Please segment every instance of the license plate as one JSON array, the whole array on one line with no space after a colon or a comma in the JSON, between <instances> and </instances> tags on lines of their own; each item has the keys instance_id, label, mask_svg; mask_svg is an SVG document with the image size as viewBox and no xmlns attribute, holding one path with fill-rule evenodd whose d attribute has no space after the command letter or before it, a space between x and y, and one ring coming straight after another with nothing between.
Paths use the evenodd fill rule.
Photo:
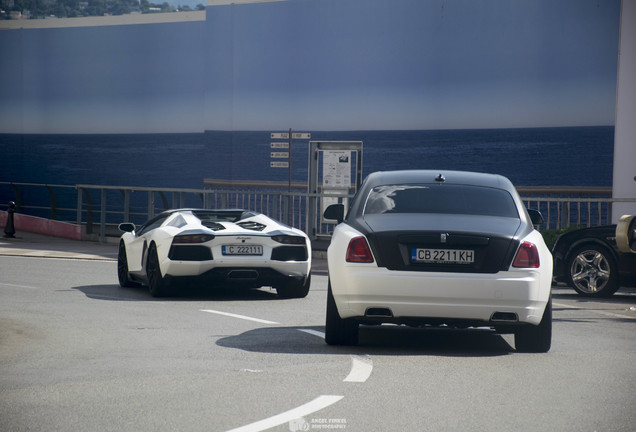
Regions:
<instances>
[{"instance_id":1,"label":"license plate","mask_svg":"<svg viewBox=\"0 0 636 432\"><path fill-rule=\"evenodd\" d=\"M439 249L419 248L412 248L411 259L412 262L423 263L448 264L470 264L474 263L475 254L474 250Z\"/></svg>"},{"instance_id":2,"label":"license plate","mask_svg":"<svg viewBox=\"0 0 636 432\"><path fill-rule=\"evenodd\" d=\"M222 245L222 255L263 255L263 249L261 245Z\"/></svg>"}]
</instances>

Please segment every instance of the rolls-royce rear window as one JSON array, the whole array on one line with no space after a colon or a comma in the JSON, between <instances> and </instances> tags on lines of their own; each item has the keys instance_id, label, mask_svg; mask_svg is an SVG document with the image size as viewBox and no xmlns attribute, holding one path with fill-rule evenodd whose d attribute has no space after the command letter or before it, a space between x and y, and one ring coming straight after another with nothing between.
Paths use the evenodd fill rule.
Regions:
<instances>
[{"instance_id":1,"label":"rolls-royce rear window","mask_svg":"<svg viewBox=\"0 0 636 432\"><path fill-rule=\"evenodd\" d=\"M399 185L386 185L375 187L368 196L363 214L408 213L465 214L470 215L482 215L515 218L519 217L513 197L506 190L479 186L446 184L442 185L424 185L403 184Z\"/></svg>"}]
</instances>

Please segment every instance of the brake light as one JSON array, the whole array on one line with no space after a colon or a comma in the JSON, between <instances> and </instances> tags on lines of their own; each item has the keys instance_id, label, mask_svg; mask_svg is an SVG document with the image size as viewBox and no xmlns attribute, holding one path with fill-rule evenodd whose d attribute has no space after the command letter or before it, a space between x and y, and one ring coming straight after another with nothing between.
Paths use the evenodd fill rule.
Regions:
<instances>
[{"instance_id":1,"label":"brake light","mask_svg":"<svg viewBox=\"0 0 636 432\"><path fill-rule=\"evenodd\" d=\"M351 240L348 247L346 255L346 262L370 263L374 261L366 239L363 237L356 237Z\"/></svg>"},{"instance_id":2,"label":"brake light","mask_svg":"<svg viewBox=\"0 0 636 432\"><path fill-rule=\"evenodd\" d=\"M204 243L214 239L214 236L209 234L187 234L183 235L175 236L172 243L175 244L191 244Z\"/></svg>"},{"instance_id":3,"label":"brake light","mask_svg":"<svg viewBox=\"0 0 636 432\"><path fill-rule=\"evenodd\" d=\"M277 235L272 237L273 240L280 243L285 244L305 245L305 239L304 237L288 235Z\"/></svg>"},{"instance_id":4,"label":"brake light","mask_svg":"<svg viewBox=\"0 0 636 432\"><path fill-rule=\"evenodd\" d=\"M517 252L515 259L513 263L513 267L526 268L537 268L540 266L540 262L539 255L537 247L533 243L527 242L523 242L520 246Z\"/></svg>"}]
</instances>

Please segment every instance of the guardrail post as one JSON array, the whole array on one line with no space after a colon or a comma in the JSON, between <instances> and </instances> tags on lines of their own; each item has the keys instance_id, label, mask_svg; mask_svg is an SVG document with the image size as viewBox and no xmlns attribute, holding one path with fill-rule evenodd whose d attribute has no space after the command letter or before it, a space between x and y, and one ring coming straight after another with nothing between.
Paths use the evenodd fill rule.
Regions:
<instances>
[{"instance_id":1,"label":"guardrail post","mask_svg":"<svg viewBox=\"0 0 636 432\"><path fill-rule=\"evenodd\" d=\"M557 228L566 228L570 226L569 219L569 206L567 202L562 202L560 206L559 217L559 219Z\"/></svg>"},{"instance_id":2,"label":"guardrail post","mask_svg":"<svg viewBox=\"0 0 636 432\"><path fill-rule=\"evenodd\" d=\"M290 211L291 213L290 202L290 197L287 193L281 196L283 196L283 213L285 216L286 224L291 226L291 216Z\"/></svg>"},{"instance_id":3,"label":"guardrail post","mask_svg":"<svg viewBox=\"0 0 636 432\"><path fill-rule=\"evenodd\" d=\"M101 243L105 243L106 239L106 233L105 235L106 225L106 190L102 188L101 191L101 197L100 220L100 234L99 239Z\"/></svg>"},{"instance_id":4,"label":"guardrail post","mask_svg":"<svg viewBox=\"0 0 636 432\"><path fill-rule=\"evenodd\" d=\"M51 186L47 185L46 187L49 193L51 202L51 219L56 220L57 218L57 208L56 197L54 192Z\"/></svg>"},{"instance_id":5,"label":"guardrail post","mask_svg":"<svg viewBox=\"0 0 636 432\"><path fill-rule=\"evenodd\" d=\"M93 212L93 208L92 199L90 193L88 189L82 189L84 195L86 199L87 206L86 215L87 213L86 220L86 234L93 234L93 219L94 221Z\"/></svg>"},{"instance_id":6,"label":"guardrail post","mask_svg":"<svg viewBox=\"0 0 636 432\"><path fill-rule=\"evenodd\" d=\"M130 190L125 188L124 193L124 210L123 221L125 222L129 222L130 220Z\"/></svg>"},{"instance_id":7,"label":"guardrail post","mask_svg":"<svg viewBox=\"0 0 636 432\"><path fill-rule=\"evenodd\" d=\"M77 201L76 218L77 224L80 225L82 224L82 219L83 193L83 189L79 187L77 187Z\"/></svg>"},{"instance_id":8,"label":"guardrail post","mask_svg":"<svg viewBox=\"0 0 636 432\"><path fill-rule=\"evenodd\" d=\"M154 191L150 190L149 192L148 190L148 219L150 219L154 217Z\"/></svg>"}]
</instances>

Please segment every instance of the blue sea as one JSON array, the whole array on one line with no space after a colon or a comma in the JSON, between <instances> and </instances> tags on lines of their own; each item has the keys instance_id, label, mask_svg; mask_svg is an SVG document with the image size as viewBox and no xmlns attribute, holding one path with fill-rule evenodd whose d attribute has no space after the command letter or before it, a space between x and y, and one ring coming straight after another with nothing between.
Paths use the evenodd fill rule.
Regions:
<instances>
[{"instance_id":1,"label":"blue sea","mask_svg":"<svg viewBox=\"0 0 636 432\"><path fill-rule=\"evenodd\" d=\"M0 134L0 181L68 185L83 184L150 187L202 188L205 178L236 180L267 180L288 181L288 169L270 168L270 131L248 131L242 132L208 131L204 133L174 134L30 135ZM363 141L363 176L377 170L414 169L465 170L503 174L518 186L612 186L614 126L587 127L467 130L389 131L362 131L310 132L312 141ZM294 140L292 151L292 181L307 181L307 140ZM6 188L1 188L0 203L7 202Z\"/></svg>"}]
</instances>

